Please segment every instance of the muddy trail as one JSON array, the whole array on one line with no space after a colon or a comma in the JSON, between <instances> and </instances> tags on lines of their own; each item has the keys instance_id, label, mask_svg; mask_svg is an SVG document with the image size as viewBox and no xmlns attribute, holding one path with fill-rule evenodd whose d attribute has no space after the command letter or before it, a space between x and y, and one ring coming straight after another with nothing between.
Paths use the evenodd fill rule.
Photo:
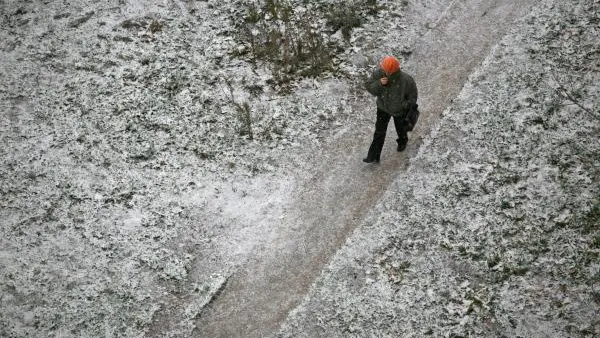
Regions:
<instances>
[{"instance_id":1,"label":"muddy trail","mask_svg":"<svg viewBox=\"0 0 600 338\"><path fill-rule=\"evenodd\" d=\"M530 5L524 1L469 0L465 1L453 1L438 20L420 40L403 68L414 77L419 88L420 122L411 134L408 149L402 153L395 153L395 130L390 126L380 165L366 165L361 160L368 147L373 126L367 128L359 135L340 135L329 141L323 152L312 156L314 165L311 178L305 179L295 195L295 202L289 210L269 244L255 251L246 263L231 277L221 291L203 311L197 321L193 336L206 338L229 337L267 337L274 334L291 309L299 303L316 277L353 230L360 225L364 217L377 202L398 173L406 169L410 158L417 152L422 139L463 86L472 72L482 61L492 48L511 27L511 23L523 16ZM361 99L353 109L369 120L374 113L374 100Z\"/></svg>"}]
</instances>

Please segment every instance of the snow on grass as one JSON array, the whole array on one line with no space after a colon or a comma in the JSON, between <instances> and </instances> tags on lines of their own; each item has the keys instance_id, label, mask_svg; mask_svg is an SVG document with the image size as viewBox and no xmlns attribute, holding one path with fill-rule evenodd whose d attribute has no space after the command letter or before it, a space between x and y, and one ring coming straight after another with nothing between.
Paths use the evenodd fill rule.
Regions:
<instances>
[{"instance_id":1,"label":"snow on grass","mask_svg":"<svg viewBox=\"0 0 600 338\"><path fill-rule=\"evenodd\" d=\"M598 304L598 198L600 190L597 164L599 156L598 121L546 84L554 75L579 93L597 93L598 83L596 24L599 4L586 1L563 3L544 1L523 20L494 50L454 102L444 113L444 117L424 143L405 174L401 174L365 223L347 242L316 282L301 306L292 312L277 337L469 337L519 336L524 337L591 337L600 334L596 308ZM579 103L593 112L598 103L598 97L580 94Z\"/></svg>"}]
</instances>

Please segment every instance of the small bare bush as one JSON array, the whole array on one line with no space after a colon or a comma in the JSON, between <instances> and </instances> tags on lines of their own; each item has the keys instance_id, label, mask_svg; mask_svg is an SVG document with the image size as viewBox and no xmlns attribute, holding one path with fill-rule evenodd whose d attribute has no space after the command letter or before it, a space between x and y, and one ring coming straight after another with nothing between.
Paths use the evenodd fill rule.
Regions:
<instances>
[{"instance_id":1,"label":"small bare bush","mask_svg":"<svg viewBox=\"0 0 600 338\"><path fill-rule=\"evenodd\" d=\"M239 134L242 136L247 136L251 140L253 139L252 120L251 109L249 103L246 101L241 104L236 104L236 109L238 113L238 119L240 123Z\"/></svg>"},{"instance_id":2,"label":"small bare bush","mask_svg":"<svg viewBox=\"0 0 600 338\"><path fill-rule=\"evenodd\" d=\"M327 24L335 31L341 30L343 36L345 40L350 40L351 36L352 29L361 26L361 17L356 7L350 6L332 6L330 10L326 13L327 19Z\"/></svg>"},{"instance_id":3,"label":"small bare bush","mask_svg":"<svg viewBox=\"0 0 600 338\"><path fill-rule=\"evenodd\" d=\"M238 134L241 136L247 136L250 140L254 139L252 123L252 117L250 104L246 101L241 103L236 100L234 94L233 88L230 82L226 80L223 81L227 86L229 92L230 100L234 107L237 113L238 125Z\"/></svg>"},{"instance_id":4,"label":"small bare bush","mask_svg":"<svg viewBox=\"0 0 600 338\"><path fill-rule=\"evenodd\" d=\"M270 65L274 76L275 83L282 85L286 84L293 78L299 76L315 77L325 72L335 70L333 59L335 54L345 49L348 45L353 28L359 27L367 16L375 14L378 9L376 0L360 1L339 1L335 3L302 6L291 0L259 0L252 2L242 1L238 2L243 11L243 20L234 24L239 33L240 42L248 46L243 52L250 52L253 60L265 62ZM341 43L331 36L340 29L346 41Z\"/></svg>"},{"instance_id":5,"label":"small bare bush","mask_svg":"<svg viewBox=\"0 0 600 338\"><path fill-rule=\"evenodd\" d=\"M255 59L265 61L271 64L275 80L279 83L288 82L291 75L296 74L304 76L314 76L328 70L332 69L332 53L325 40L324 34L314 22L318 21L313 13L306 11L305 15L300 16L295 14L290 3L280 0L267 0L263 2L246 3L246 12L243 22L238 28L241 32L240 36L249 44L251 53Z\"/></svg>"},{"instance_id":6,"label":"small bare bush","mask_svg":"<svg viewBox=\"0 0 600 338\"><path fill-rule=\"evenodd\" d=\"M148 31L152 33L156 33L162 30L164 25L163 23L157 20L153 20L149 25L148 27Z\"/></svg>"}]
</instances>

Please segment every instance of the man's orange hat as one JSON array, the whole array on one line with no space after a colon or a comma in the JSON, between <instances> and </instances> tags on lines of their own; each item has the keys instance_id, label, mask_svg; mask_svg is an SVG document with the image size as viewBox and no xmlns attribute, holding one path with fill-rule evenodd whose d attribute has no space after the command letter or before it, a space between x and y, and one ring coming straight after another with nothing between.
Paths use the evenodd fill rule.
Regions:
<instances>
[{"instance_id":1,"label":"man's orange hat","mask_svg":"<svg viewBox=\"0 0 600 338\"><path fill-rule=\"evenodd\" d=\"M381 62L380 65L381 69L385 71L388 74L392 74L396 72L400 69L400 62L395 57L391 56L385 56Z\"/></svg>"}]
</instances>

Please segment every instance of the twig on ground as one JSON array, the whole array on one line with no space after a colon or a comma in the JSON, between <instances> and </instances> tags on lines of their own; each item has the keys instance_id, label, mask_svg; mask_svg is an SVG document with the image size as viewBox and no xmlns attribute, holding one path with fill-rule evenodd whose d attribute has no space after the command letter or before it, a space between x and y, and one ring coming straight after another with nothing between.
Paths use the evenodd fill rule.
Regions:
<instances>
[{"instance_id":1,"label":"twig on ground","mask_svg":"<svg viewBox=\"0 0 600 338\"><path fill-rule=\"evenodd\" d=\"M598 115L594 114L592 110L586 107L577 100L560 82L557 78L555 74L552 74L552 77L557 86L556 87L552 85L546 81L543 81L548 87L552 89L560 96L564 99L568 100L591 116L597 119L600 118Z\"/></svg>"},{"instance_id":2,"label":"twig on ground","mask_svg":"<svg viewBox=\"0 0 600 338\"><path fill-rule=\"evenodd\" d=\"M239 119L242 124L242 133L246 133L251 141L253 139L252 124L251 116L250 107L249 103L247 102L240 103L236 101L233 91L233 88L230 82L226 79L222 78L223 82L228 86L230 99L232 103L236 109L239 115ZM220 87L226 96L227 94L221 85Z\"/></svg>"}]
</instances>

